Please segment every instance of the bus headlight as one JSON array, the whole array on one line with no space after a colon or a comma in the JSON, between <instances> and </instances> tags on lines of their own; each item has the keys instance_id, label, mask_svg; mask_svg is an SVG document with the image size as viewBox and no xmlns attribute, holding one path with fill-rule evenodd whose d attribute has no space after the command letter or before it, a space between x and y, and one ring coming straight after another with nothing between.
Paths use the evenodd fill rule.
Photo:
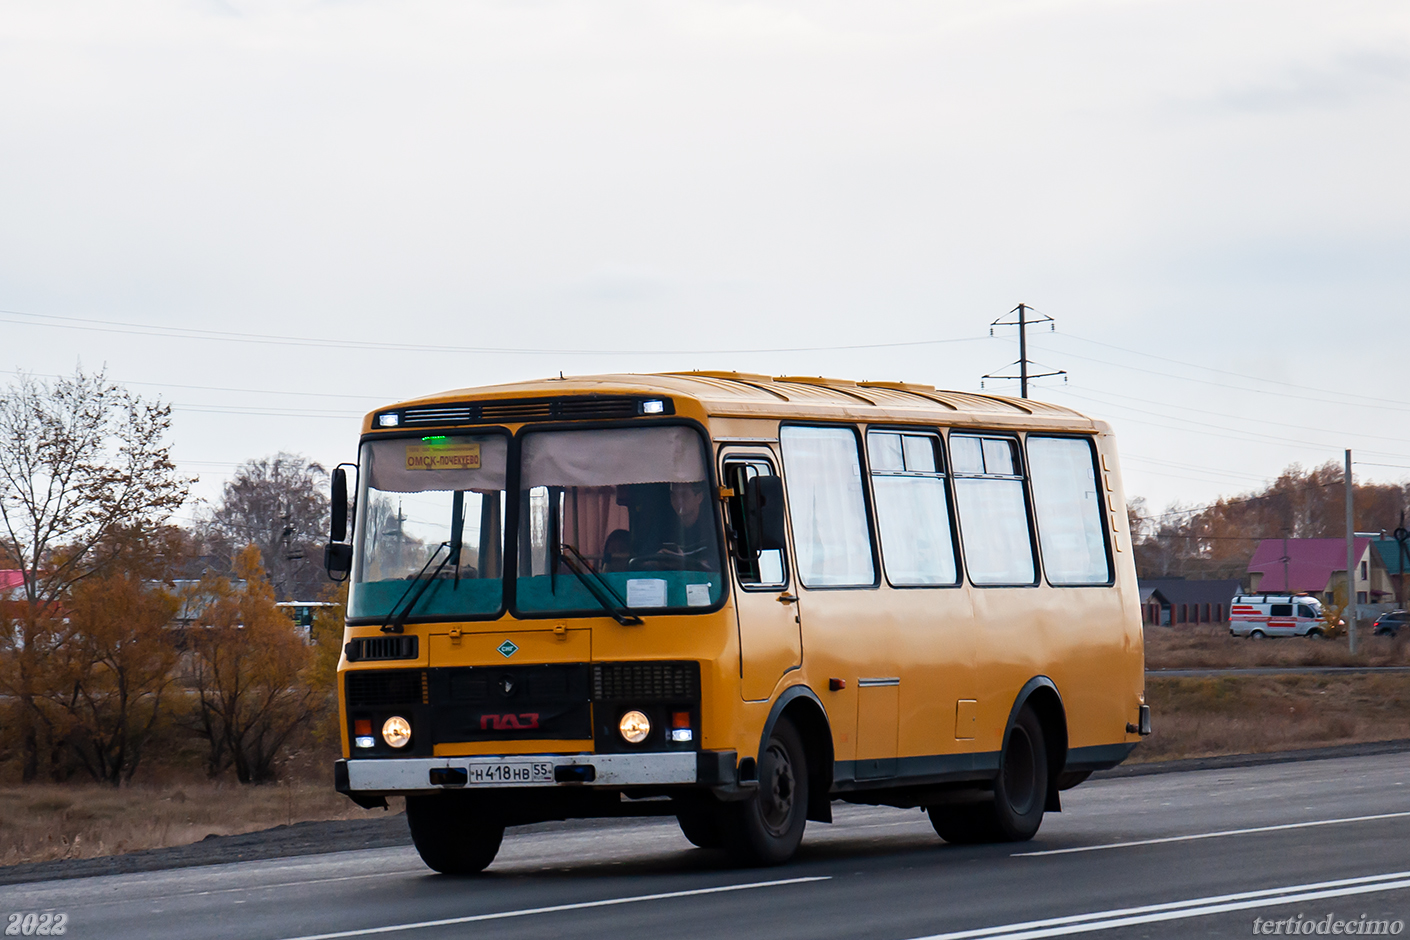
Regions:
<instances>
[{"instance_id":1,"label":"bus headlight","mask_svg":"<svg viewBox=\"0 0 1410 940\"><path fill-rule=\"evenodd\" d=\"M628 743L638 744L646 740L651 730L651 722L645 714L637 710L632 710L625 713L619 721L619 732Z\"/></svg>"},{"instance_id":2,"label":"bus headlight","mask_svg":"<svg viewBox=\"0 0 1410 940\"><path fill-rule=\"evenodd\" d=\"M394 716L387 719L383 724L381 734L386 744L394 748L401 748L409 742L411 734L410 724L407 720L399 716Z\"/></svg>"}]
</instances>

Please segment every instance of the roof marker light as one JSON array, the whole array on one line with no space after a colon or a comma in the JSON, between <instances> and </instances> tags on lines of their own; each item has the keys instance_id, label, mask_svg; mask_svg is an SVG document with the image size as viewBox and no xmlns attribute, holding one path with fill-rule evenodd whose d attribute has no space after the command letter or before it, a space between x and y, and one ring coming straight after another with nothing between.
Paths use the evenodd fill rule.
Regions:
<instances>
[{"instance_id":1,"label":"roof marker light","mask_svg":"<svg viewBox=\"0 0 1410 940\"><path fill-rule=\"evenodd\" d=\"M399 425L399 415L395 413L384 413L377 416L377 422L379 427L395 427Z\"/></svg>"},{"instance_id":2,"label":"roof marker light","mask_svg":"<svg viewBox=\"0 0 1410 940\"><path fill-rule=\"evenodd\" d=\"M648 400L642 402L641 408L643 414L660 414L664 413L664 402L660 400Z\"/></svg>"}]
</instances>

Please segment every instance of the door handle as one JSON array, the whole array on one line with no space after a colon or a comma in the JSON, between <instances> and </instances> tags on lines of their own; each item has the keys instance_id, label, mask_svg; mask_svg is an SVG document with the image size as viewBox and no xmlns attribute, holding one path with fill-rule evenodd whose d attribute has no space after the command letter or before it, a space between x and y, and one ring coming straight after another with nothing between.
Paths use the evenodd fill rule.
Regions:
<instances>
[{"instance_id":1,"label":"door handle","mask_svg":"<svg viewBox=\"0 0 1410 940\"><path fill-rule=\"evenodd\" d=\"M778 594L777 601L782 604L791 604L798 601L798 597L788 593Z\"/></svg>"}]
</instances>

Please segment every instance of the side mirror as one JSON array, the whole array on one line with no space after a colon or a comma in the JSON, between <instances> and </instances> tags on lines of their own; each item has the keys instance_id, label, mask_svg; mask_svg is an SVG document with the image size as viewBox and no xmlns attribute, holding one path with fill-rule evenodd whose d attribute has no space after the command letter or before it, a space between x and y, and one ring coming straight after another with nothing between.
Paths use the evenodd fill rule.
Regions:
<instances>
[{"instance_id":1,"label":"side mirror","mask_svg":"<svg viewBox=\"0 0 1410 940\"><path fill-rule=\"evenodd\" d=\"M325 568L330 579L340 582L346 580L350 573L352 563L353 551L352 545L339 542L330 542L325 548Z\"/></svg>"},{"instance_id":2,"label":"side mirror","mask_svg":"<svg viewBox=\"0 0 1410 940\"><path fill-rule=\"evenodd\" d=\"M773 475L755 477L746 481L744 499L748 544L758 551L784 549L786 540L783 484L780 477Z\"/></svg>"},{"instance_id":3,"label":"side mirror","mask_svg":"<svg viewBox=\"0 0 1410 940\"><path fill-rule=\"evenodd\" d=\"M332 542L345 542L347 537L347 479L345 470L341 467L336 467L332 475L331 512L331 531L330 536Z\"/></svg>"}]
</instances>

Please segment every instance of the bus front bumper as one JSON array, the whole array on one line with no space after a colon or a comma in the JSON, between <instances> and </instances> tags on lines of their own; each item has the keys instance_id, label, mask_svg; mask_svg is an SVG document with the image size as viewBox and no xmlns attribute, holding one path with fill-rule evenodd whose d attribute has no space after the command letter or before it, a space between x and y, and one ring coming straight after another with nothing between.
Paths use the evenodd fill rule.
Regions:
<instances>
[{"instance_id":1,"label":"bus front bumper","mask_svg":"<svg viewBox=\"0 0 1410 940\"><path fill-rule=\"evenodd\" d=\"M694 751L620 754L528 755L425 758L382 758L338 760L335 765L335 786L339 793L373 796L425 793L454 789L590 786L616 788L624 787L684 785L727 787L736 783L736 751Z\"/></svg>"}]
</instances>

